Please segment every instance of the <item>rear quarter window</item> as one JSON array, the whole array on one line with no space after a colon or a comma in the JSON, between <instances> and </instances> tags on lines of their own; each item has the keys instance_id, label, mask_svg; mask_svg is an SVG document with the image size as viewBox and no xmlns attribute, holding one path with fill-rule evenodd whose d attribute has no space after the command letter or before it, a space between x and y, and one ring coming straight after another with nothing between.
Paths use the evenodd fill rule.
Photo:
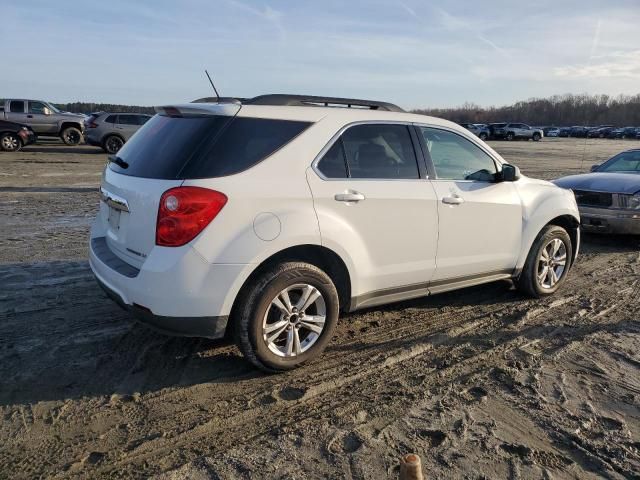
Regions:
<instances>
[{"instance_id":1,"label":"rear quarter window","mask_svg":"<svg viewBox=\"0 0 640 480\"><path fill-rule=\"evenodd\" d=\"M240 117L212 116L176 117L157 115L146 122L118 153L118 157L130 165L125 169L111 162L109 168L119 173L139 177L163 179L192 179L221 177L241 172L260 162L288 143L308 127L310 123L306 122Z\"/></svg>"},{"instance_id":2,"label":"rear quarter window","mask_svg":"<svg viewBox=\"0 0 640 480\"><path fill-rule=\"evenodd\" d=\"M181 177L188 178L205 178L225 176L243 171L258 163L288 143L310 125L306 122L253 118L243 117L235 117L208 148L205 148L188 163L182 173Z\"/></svg>"}]
</instances>

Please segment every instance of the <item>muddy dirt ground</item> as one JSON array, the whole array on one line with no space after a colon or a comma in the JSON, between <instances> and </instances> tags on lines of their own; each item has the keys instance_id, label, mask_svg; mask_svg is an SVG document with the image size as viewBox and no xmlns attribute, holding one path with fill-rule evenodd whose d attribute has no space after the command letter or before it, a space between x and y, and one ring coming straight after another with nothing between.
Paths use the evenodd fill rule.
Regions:
<instances>
[{"instance_id":1,"label":"muddy dirt ground","mask_svg":"<svg viewBox=\"0 0 640 480\"><path fill-rule=\"evenodd\" d=\"M162 479L249 478L397 478L399 456L412 451L420 455L429 478L640 478L640 238L584 236L580 258L564 288L550 299L530 300L517 293L508 281L350 314L341 320L333 342L322 358L294 372L273 376L261 374L247 365L233 345L205 340L164 337L130 321L126 314L105 297L92 278L86 259L87 231L97 206L96 188L107 156L96 148L43 144L12 155L0 152L0 478L141 478L155 475ZM627 141L546 139L541 142L494 143L495 148L529 175L548 179L584 170L632 144Z\"/></svg>"}]
</instances>

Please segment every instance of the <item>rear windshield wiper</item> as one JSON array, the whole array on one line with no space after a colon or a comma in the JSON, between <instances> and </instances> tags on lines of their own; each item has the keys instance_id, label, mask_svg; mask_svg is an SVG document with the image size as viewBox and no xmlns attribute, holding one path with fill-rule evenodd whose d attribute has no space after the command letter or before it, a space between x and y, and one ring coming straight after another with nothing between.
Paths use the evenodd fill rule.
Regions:
<instances>
[{"instance_id":1,"label":"rear windshield wiper","mask_svg":"<svg viewBox=\"0 0 640 480\"><path fill-rule=\"evenodd\" d=\"M114 163L120 167L126 170L129 166L129 164L125 161L116 155L112 155L108 157L109 162Z\"/></svg>"}]
</instances>

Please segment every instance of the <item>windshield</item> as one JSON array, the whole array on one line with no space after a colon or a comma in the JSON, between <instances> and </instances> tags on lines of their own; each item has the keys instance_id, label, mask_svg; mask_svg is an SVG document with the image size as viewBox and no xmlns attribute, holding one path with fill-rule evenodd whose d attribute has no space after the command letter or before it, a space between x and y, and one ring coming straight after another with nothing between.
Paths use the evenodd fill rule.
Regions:
<instances>
[{"instance_id":1,"label":"windshield","mask_svg":"<svg viewBox=\"0 0 640 480\"><path fill-rule=\"evenodd\" d=\"M619 172L640 173L640 150L635 151L630 151L621 153L615 156L606 162L597 169L598 172Z\"/></svg>"},{"instance_id":2,"label":"windshield","mask_svg":"<svg viewBox=\"0 0 640 480\"><path fill-rule=\"evenodd\" d=\"M60 110L58 109L53 105L49 103L43 102L53 113L60 113Z\"/></svg>"}]
</instances>

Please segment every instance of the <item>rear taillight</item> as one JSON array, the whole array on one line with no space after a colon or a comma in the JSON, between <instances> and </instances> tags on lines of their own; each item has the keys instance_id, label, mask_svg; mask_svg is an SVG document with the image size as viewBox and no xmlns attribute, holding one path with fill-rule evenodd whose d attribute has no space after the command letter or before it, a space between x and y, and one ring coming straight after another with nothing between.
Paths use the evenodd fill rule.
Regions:
<instances>
[{"instance_id":1,"label":"rear taillight","mask_svg":"<svg viewBox=\"0 0 640 480\"><path fill-rule=\"evenodd\" d=\"M96 123L92 121L88 123L87 128L98 128L98 124L96 124Z\"/></svg>"},{"instance_id":2,"label":"rear taillight","mask_svg":"<svg viewBox=\"0 0 640 480\"><path fill-rule=\"evenodd\" d=\"M158 213L156 232L156 245L171 247L182 246L189 242L199 234L218 214L227 202L227 198L223 193L199 187L186 186L173 188L165 192L161 198Z\"/></svg>"}]
</instances>

